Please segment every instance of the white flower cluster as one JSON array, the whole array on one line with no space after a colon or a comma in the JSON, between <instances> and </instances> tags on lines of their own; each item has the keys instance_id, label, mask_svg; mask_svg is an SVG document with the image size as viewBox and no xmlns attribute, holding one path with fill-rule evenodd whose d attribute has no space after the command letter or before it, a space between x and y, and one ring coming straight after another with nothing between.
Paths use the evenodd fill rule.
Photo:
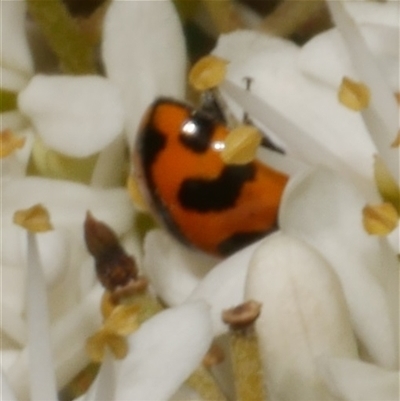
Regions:
<instances>
[{"instance_id":1,"label":"white flower cluster","mask_svg":"<svg viewBox=\"0 0 400 401\"><path fill-rule=\"evenodd\" d=\"M157 295L170 307L143 324L129 339L130 352L124 360L116 363L108 354L94 383L81 400L170 400L200 362L214 338L227 332L220 313L247 300L256 300L263 305L256 327L270 400L397 400L399 395L398 303L399 299L398 229L389 238L369 236L363 228L361 212L366 203L379 200L374 177L374 155L379 154L393 176L398 179L398 149L390 148L398 131L399 107L393 94L399 91L398 2L348 2L336 1L328 2L336 27L300 47L288 41L252 31L238 31L221 37L213 53L229 61L228 74L220 89L234 113L247 112L258 126L287 150L283 156L268 152L262 156L265 161L290 173L279 214L279 231L220 262L183 247L161 229L150 230L145 237L143 251L131 223L135 215L125 190L117 186L114 171L123 158L126 143L131 146L144 109L157 95L184 97L185 52L181 30L172 2L113 1L105 17L101 55L107 76L57 76L35 75L25 30L26 4L22 1L2 1L2 88L18 93L18 110L2 113L1 128L27 138L25 147L2 160L2 314L1 335L2 399L10 401L56 399L55 388L61 389L89 362L84 350L85 341L100 325L99 307L101 290L94 277L92 261L85 249L81 230L87 209L114 229L134 255ZM81 158L98 155L90 185L25 175L30 156L38 142L67 157ZM11 223L14 212L40 202L49 210L54 230L37 236L37 248L27 241L24 231ZM337 91L343 76L364 82L371 89L371 105L361 113L350 111L337 101ZM48 300L52 362L42 350L50 347L33 333L47 325L46 296ZM245 77L252 77L251 93L242 88ZM40 284L39 270L43 270L46 295Z\"/></svg>"}]
</instances>

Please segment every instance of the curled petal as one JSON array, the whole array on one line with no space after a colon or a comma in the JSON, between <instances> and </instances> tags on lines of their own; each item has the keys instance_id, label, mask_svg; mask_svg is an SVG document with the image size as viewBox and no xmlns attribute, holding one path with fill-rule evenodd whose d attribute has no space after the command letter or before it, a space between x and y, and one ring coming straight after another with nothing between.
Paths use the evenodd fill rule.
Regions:
<instances>
[{"instance_id":1,"label":"curled petal","mask_svg":"<svg viewBox=\"0 0 400 401\"><path fill-rule=\"evenodd\" d=\"M342 358L321 358L318 363L320 374L333 393L342 400L351 401L374 401L378 400L393 401L397 401L399 396L399 372L386 370L375 365L370 364L357 360Z\"/></svg>"},{"instance_id":2,"label":"curled petal","mask_svg":"<svg viewBox=\"0 0 400 401\"><path fill-rule=\"evenodd\" d=\"M117 384L115 399L150 400L168 400L198 365L201 361L211 344L212 334L211 324L208 307L204 302L194 302L164 311L144 323L138 331L129 338L129 354L117 367Z\"/></svg>"},{"instance_id":3,"label":"curled petal","mask_svg":"<svg viewBox=\"0 0 400 401\"><path fill-rule=\"evenodd\" d=\"M368 235L363 229L361 211L367 201L355 187L342 177L328 170L320 169L311 171L291 181L284 196L280 211L280 226L285 233L301 239L319 251L328 261L339 277L348 305L356 334L367 350L372 360L384 367L393 368L398 364L398 346L397 335L398 319L393 312L396 307L392 291L387 291L393 282L398 283L398 269L393 267L393 263L387 263L387 259L394 260L396 256L388 247L384 249L378 240Z\"/></svg>"},{"instance_id":4,"label":"curled petal","mask_svg":"<svg viewBox=\"0 0 400 401\"><path fill-rule=\"evenodd\" d=\"M170 306L175 306L184 302L198 284L203 277L213 266L217 260L189 249L180 244L169 235L162 230L153 230L146 235L144 247L144 257L143 264L145 273L154 287L158 296Z\"/></svg>"},{"instance_id":5,"label":"curled petal","mask_svg":"<svg viewBox=\"0 0 400 401\"><path fill-rule=\"evenodd\" d=\"M255 252L250 262L246 287L246 297L262 303L261 314L256 323L256 329L260 343L262 360L266 371L268 387L273 399L288 400L334 400L327 388L318 376L316 357L323 355L357 357L357 347L340 284L331 268L317 252L303 242L282 233L276 233L264 240Z\"/></svg>"},{"instance_id":6,"label":"curled petal","mask_svg":"<svg viewBox=\"0 0 400 401\"><path fill-rule=\"evenodd\" d=\"M20 72L29 75L33 72L33 61L31 57L25 30L26 10L26 2L22 1L1 1L1 21L2 25L1 30L2 34L1 65Z\"/></svg>"},{"instance_id":7,"label":"curled petal","mask_svg":"<svg viewBox=\"0 0 400 401\"><path fill-rule=\"evenodd\" d=\"M73 77L67 76L51 76L36 75L19 95L18 102L20 110L30 118L38 133L46 144L51 148L65 155L75 157L86 157L95 153L111 143L122 131L123 123L123 112L121 100L117 88L104 78L96 76Z\"/></svg>"},{"instance_id":8,"label":"curled petal","mask_svg":"<svg viewBox=\"0 0 400 401\"><path fill-rule=\"evenodd\" d=\"M163 95L181 98L184 94L185 70L186 65L184 40L177 14L171 1L114 1L109 7L105 18L102 49L102 55L108 77L120 88L125 108L125 124L130 144L132 144L140 121L145 110L155 97Z\"/></svg>"}]
</instances>

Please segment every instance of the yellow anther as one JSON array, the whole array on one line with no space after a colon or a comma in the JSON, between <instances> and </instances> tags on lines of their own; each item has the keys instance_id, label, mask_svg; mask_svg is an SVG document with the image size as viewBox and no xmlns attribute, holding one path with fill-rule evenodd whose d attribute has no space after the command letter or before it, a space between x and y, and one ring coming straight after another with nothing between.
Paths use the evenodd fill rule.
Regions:
<instances>
[{"instance_id":1,"label":"yellow anther","mask_svg":"<svg viewBox=\"0 0 400 401\"><path fill-rule=\"evenodd\" d=\"M248 125L244 125L236 128L231 131L226 138L224 143L225 145L221 153L221 157L225 164L243 165L251 162L255 159L257 150L262 140L262 136L258 129L253 126Z\"/></svg>"},{"instance_id":2,"label":"yellow anther","mask_svg":"<svg viewBox=\"0 0 400 401\"><path fill-rule=\"evenodd\" d=\"M371 95L368 86L362 83L354 81L344 76L338 94L339 101L345 106L350 109L354 111L360 111L368 107L370 100Z\"/></svg>"},{"instance_id":3,"label":"yellow anther","mask_svg":"<svg viewBox=\"0 0 400 401\"><path fill-rule=\"evenodd\" d=\"M86 340L86 351L91 359L95 362L101 362L104 358L106 347L108 347L112 352L117 359L121 359L125 357L128 351L128 346L127 342L125 338L115 334L108 332L104 330L100 330Z\"/></svg>"},{"instance_id":4,"label":"yellow anther","mask_svg":"<svg viewBox=\"0 0 400 401\"><path fill-rule=\"evenodd\" d=\"M191 86L195 89L199 91L205 91L217 87L225 78L227 71L227 66L228 62L225 60L215 56L210 55L202 58L191 68L189 75L189 82Z\"/></svg>"},{"instance_id":5,"label":"yellow anther","mask_svg":"<svg viewBox=\"0 0 400 401\"><path fill-rule=\"evenodd\" d=\"M10 155L15 151L23 147L27 139L17 135L15 135L11 130L7 129L0 133L0 158L6 157Z\"/></svg>"},{"instance_id":6,"label":"yellow anther","mask_svg":"<svg viewBox=\"0 0 400 401\"><path fill-rule=\"evenodd\" d=\"M392 148L399 148L400 146L400 129L395 139L391 145Z\"/></svg>"},{"instance_id":7,"label":"yellow anther","mask_svg":"<svg viewBox=\"0 0 400 401\"><path fill-rule=\"evenodd\" d=\"M21 226L29 231L34 232L44 232L54 229L50 221L50 216L48 211L42 204L38 204L27 209L19 210L14 213L13 220L14 223Z\"/></svg>"},{"instance_id":8,"label":"yellow anther","mask_svg":"<svg viewBox=\"0 0 400 401\"><path fill-rule=\"evenodd\" d=\"M110 316L112 312L116 307L117 306L114 302L111 294L109 291L105 291L101 299L101 303L100 307L103 318L106 319Z\"/></svg>"},{"instance_id":9,"label":"yellow anther","mask_svg":"<svg viewBox=\"0 0 400 401\"><path fill-rule=\"evenodd\" d=\"M107 344L116 358L121 359L125 358L127 354L129 349L128 344L126 338L117 335L109 334L107 337Z\"/></svg>"},{"instance_id":10,"label":"yellow anther","mask_svg":"<svg viewBox=\"0 0 400 401\"><path fill-rule=\"evenodd\" d=\"M138 326L138 313L141 308L137 305L127 305L123 304L117 305L113 304L111 298L110 294L106 292L103 296L101 306L102 314L106 317L102 327L93 335L87 339L86 348L88 354L93 361L99 362L103 359L106 347L110 349L117 359L124 358L128 351L128 346L125 337L137 330Z\"/></svg>"},{"instance_id":11,"label":"yellow anther","mask_svg":"<svg viewBox=\"0 0 400 401\"><path fill-rule=\"evenodd\" d=\"M104 330L122 336L126 336L130 334L135 331L138 327L138 314L140 307L137 305L119 305L114 308L112 312L109 316L104 323Z\"/></svg>"},{"instance_id":12,"label":"yellow anther","mask_svg":"<svg viewBox=\"0 0 400 401\"><path fill-rule=\"evenodd\" d=\"M130 175L127 180L127 187L129 195L135 207L138 211L144 212L148 212L149 210L147 203L142 194L139 187L137 180L131 175Z\"/></svg>"},{"instance_id":13,"label":"yellow anther","mask_svg":"<svg viewBox=\"0 0 400 401\"><path fill-rule=\"evenodd\" d=\"M374 163L374 176L376 184L380 194L385 202L391 203L400 214L400 190L398 182L392 176L382 159L377 156L376 155Z\"/></svg>"},{"instance_id":14,"label":"yellow anther","mask_svg":"<svg viewBox=\"0 0 400 401\"><path fill-rule=\"evenodd\" d=\"M363 224L366 231L370 234L379 236L383 236L387 235L391 232L396 228L398 224L399 216L394 206L390 203L384 203L376 205L368 205L364 207L363 212Z\"/></svg>"}]
</instances>

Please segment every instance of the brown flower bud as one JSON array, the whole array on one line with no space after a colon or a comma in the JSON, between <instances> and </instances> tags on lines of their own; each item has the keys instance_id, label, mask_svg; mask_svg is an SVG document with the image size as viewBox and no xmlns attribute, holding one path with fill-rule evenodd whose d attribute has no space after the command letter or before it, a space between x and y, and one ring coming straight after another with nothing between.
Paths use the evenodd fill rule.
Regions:
<instances>
[{"instance_id":1,"label":"brown flower bud","mask_svg":"<svg viewBox=\"0 0 400 401\"><path fill-rule=\"evenodd\" d=\"M84 225L84 234L87 248L94 258L98 279L106 289L112 293L123 291L126 288L132 286L138 275L135 261L131 256L127 255L124 249L120 244L117 236L112 229L102 222L97 220L88 211Z\"/></svg>"}]
</instances>

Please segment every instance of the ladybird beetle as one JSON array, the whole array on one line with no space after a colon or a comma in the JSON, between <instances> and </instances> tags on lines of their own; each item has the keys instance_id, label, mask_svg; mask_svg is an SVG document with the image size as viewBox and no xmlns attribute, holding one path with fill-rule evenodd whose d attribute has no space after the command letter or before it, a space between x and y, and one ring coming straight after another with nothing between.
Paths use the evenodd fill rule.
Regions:
<instances>
[{"instance_id":1,"label":"ladybird beetle","mask_svg":"<svg viewBox=\"0 0 400 401\"><path fill-rule=\"evenodd\" d=\"M160 98L151 105L144 118L138 133L133 156L135 177L146 200L157 218L177 239L186 244L215 255L226 256L259 239L277 228L277 215L282 193L289 177L255 160L243 165L225 164L219 155L229 131L225 125L205 111L196 109L184 103L168 98Z\"/></svg>"}]
</instances>

